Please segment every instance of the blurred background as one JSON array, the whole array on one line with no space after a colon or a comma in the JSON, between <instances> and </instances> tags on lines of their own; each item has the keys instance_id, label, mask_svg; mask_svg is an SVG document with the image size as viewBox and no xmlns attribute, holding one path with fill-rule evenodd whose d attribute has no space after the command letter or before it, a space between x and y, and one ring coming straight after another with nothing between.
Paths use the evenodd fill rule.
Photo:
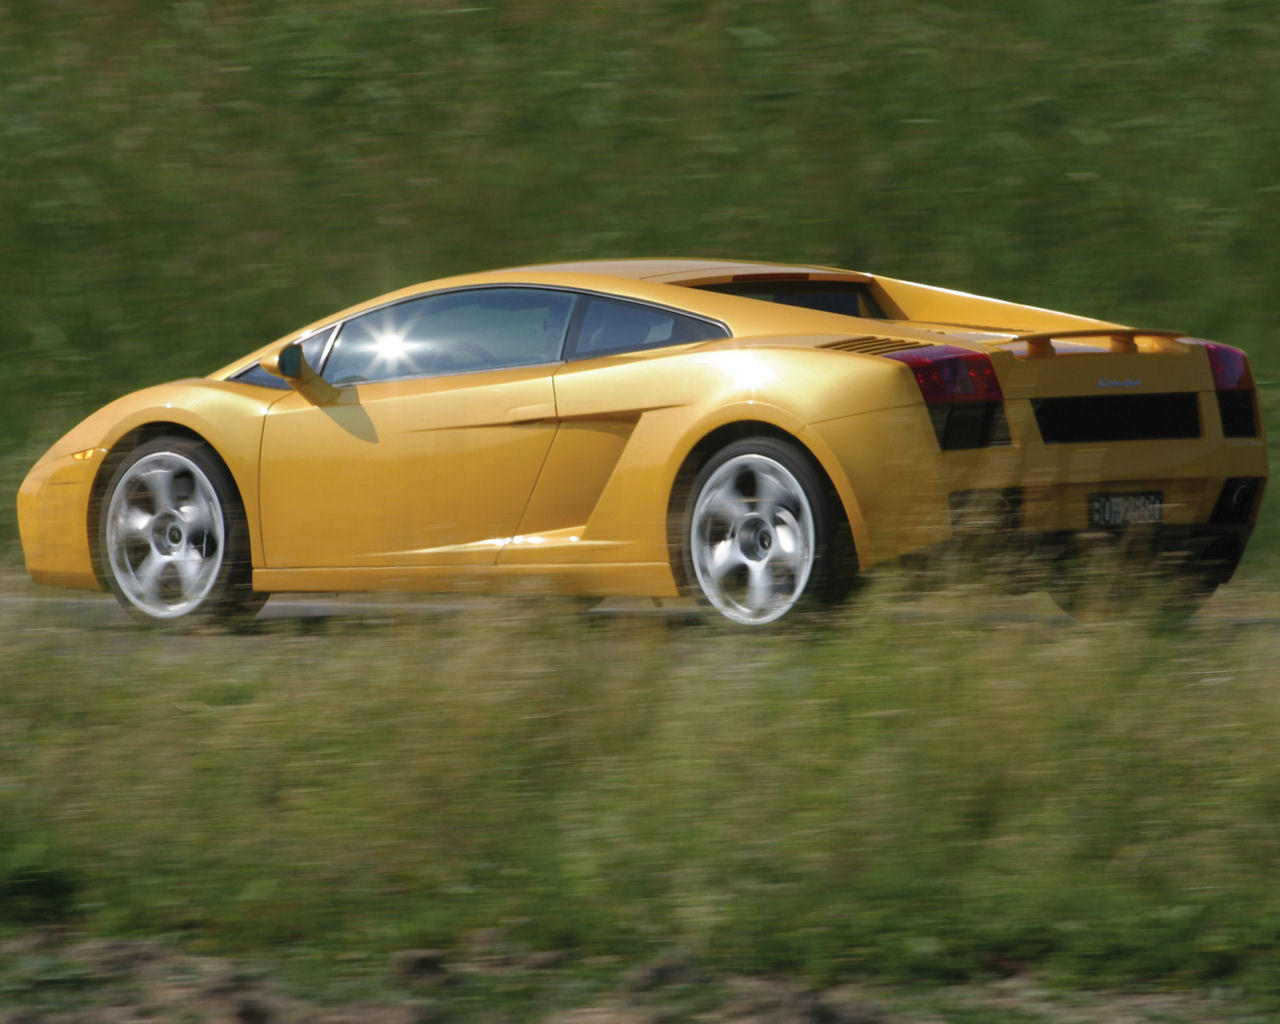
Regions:
<instances>
[{"instance_id":1,"label":"blurred background","mask_svg":"<svg viewBox=\"0 0 1280 1024\"><path fill-rule=\"evenodd\" d=\"M953 4L897 1L527 0L408 2L401 0L1 0L0 5L0 297L0 463L10 492L31 460L83 414L120 392L179 376L203 374L303 323L376 293L449 273L529 262L624 255L700 255L832 263L1150 327L1174 328L1246 347L1264 381L1280 370L1280 312L1273 297L1280 252L1280 19L1266 0L1147 0L1126 4L1047 0ZM11 500L0 510L0 542L17 554ZM1245 565L1276 565L1270 528ZM1275 392L1264 397L1275 430Z\"/></svg>"},{"instance_id":2,"label":"blurred background","mask_svg":"<svg viewBox=\"0 0 1280 1024\"><path fill-rule=\"evenodd\" d=\"M587 257L685 255L827 263L1226 342L1250 352L1272 438L1280 436L1280 17L1272 0L860 0L0 0L0 916L0 937L54 922L105 935L161 935L195 949L317 957L309 985L354 973L384 980L387 954L427 945L465 956L469 937L496 928L526 949L565 953L589 975L675 946L719 971L792 972L821 985L867 974L934 983L1044 969L1081 984L1242 986L1280 1005L1280 751L1274 627L1239 620L1273 613L1280 562L1280 487L1273 487L1227 614L1186 625L1044 622L961 586L926 607L874 600L779 636L580 619L533 602L399 621L276 622L246 636L148 634L78 622L78 606L3 600L22 580L12 495L35 457L85 414L123 391L211 370L311 320L390 289L465 270ZM448 996L463 1019L493 1020L485 992L543 1007L555 984L519 974L467 976ZM25 1001L49 970L0 955L0 1003ZM578 975L554 999L573 1006L596 992Z\"/></svg>"}]
</instances>

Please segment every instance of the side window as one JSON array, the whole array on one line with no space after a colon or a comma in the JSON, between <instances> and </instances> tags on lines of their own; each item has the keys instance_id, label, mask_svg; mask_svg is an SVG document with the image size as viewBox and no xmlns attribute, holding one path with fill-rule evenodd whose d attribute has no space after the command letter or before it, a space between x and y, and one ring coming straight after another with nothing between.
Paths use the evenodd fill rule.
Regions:
<instances>
[{"instance_id":1,"label":"side window","mask_svg":"<svg viewBox=\"0 0 1280 1024\"><path fill-rule=\"evenodd\" d=\"M335 327L331 326L322 329L302 340L301 345L306 362L314 369L320 366L328 342L335 331Z\"/></svg>"},{"instance_id":2,"label":"side window","mask_svg":"<svg viewBox=\"0 0 1280 1024\"><path fill-rule=\"evenodd\" d=\"M729 337L728 332L720 325L665 309L640 303L589 295L585 300L586 305L576 336L573 357L578 358Z\"/></svg>"},{"instance_id":3,"label":"side window","mask_svg":"<svg viewBox=\"0 0 1280 1024\"><path fill-rule=\"evenodd\" d=\"M336 385L412 377L439 375L559 361L569 319L576 298L572 293L547 289L495 287L440 293L408 300L354 317L344 323L322 371L323 378Z\"/></svg>"}]
</instances>

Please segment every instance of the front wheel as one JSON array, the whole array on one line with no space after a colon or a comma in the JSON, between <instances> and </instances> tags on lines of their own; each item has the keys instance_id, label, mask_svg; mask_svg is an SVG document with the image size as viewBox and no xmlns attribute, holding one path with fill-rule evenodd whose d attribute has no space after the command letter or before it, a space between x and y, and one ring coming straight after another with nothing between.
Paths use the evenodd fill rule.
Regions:
<instances>
[{"instance_id":1,"label":"front wheel","mask_svg":"<svg viewBox=\"0 0 1280 1024\"><path fill-rule=\"evenodd\" d=\"M266 599L252 590L248 532L242 505L228 473L206 444L183 438L164 437L150 441L131 451L115 469L104 494L98 526L99 551L106 583L128 613L141 621L160 623L189 618L248 618Z\"/></svg>"},{"instance_id":2,"label":"front wheel","mask_svg":"<svg viewBox=\"0 0 1280 1024\"><path fill-rule=\"evenodd\" d=\"M808 595L829 596L834 564L835 517L820 477L805 453L793 444L773 438L757 437L734 442L712 456L697 475L689 496L684 523L684 552L687 574L708 602L727 618L743 625L762 625L780 619Z\"/></svg>"}]
</instances>

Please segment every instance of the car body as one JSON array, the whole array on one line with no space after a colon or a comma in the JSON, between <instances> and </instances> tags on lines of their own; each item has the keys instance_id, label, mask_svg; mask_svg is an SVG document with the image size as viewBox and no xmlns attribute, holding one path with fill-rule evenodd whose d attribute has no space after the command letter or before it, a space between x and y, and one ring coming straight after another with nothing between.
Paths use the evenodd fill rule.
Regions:
<instances>
[{"instance_id":1,"label":"car body","mask_svg":"<svg viewBox=\"0 0 1280 1024\"><path fill-rule=\"evenodd\" d=\"M27 570L42 584L113 590L127 609L147 621L250 612L271 592L476 588L529 576L569 593L700 597L740 624L771 623L805 598L839 598L857 573L954 541L982 508L983 531L1008 546L1068 557L1080 538L1137 534L1151 554L1172 552L1206 590L1232 575L1256 519L1268 473L1263 431L1247 357L1228 346L838 268L706 259L631 259L552 264L449 277L387 294L327 317L204 376L148 388L112 402L69 431L32 468L17 497Z\"/></svg>"}]
</instances>

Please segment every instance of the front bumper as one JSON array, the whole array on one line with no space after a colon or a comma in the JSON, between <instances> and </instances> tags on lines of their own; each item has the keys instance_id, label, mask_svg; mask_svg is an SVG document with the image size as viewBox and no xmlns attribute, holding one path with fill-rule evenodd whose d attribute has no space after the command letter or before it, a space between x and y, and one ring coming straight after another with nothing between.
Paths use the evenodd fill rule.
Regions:
<instances>
[{"instance_id":1,"label":"front bumper","mask_svg":"<svg viewBox=\"0 0 1280 1024\"><path fill-rule=\"evenodd\" d=\"M38 463L25 478L17 494L17 514L19 530L27 571L37 583L81 589L100 589L90 550L89 510L93 484L106 453L104 449L95 448L71 455L48 458Z\"/></svg>"}]
</instances>

